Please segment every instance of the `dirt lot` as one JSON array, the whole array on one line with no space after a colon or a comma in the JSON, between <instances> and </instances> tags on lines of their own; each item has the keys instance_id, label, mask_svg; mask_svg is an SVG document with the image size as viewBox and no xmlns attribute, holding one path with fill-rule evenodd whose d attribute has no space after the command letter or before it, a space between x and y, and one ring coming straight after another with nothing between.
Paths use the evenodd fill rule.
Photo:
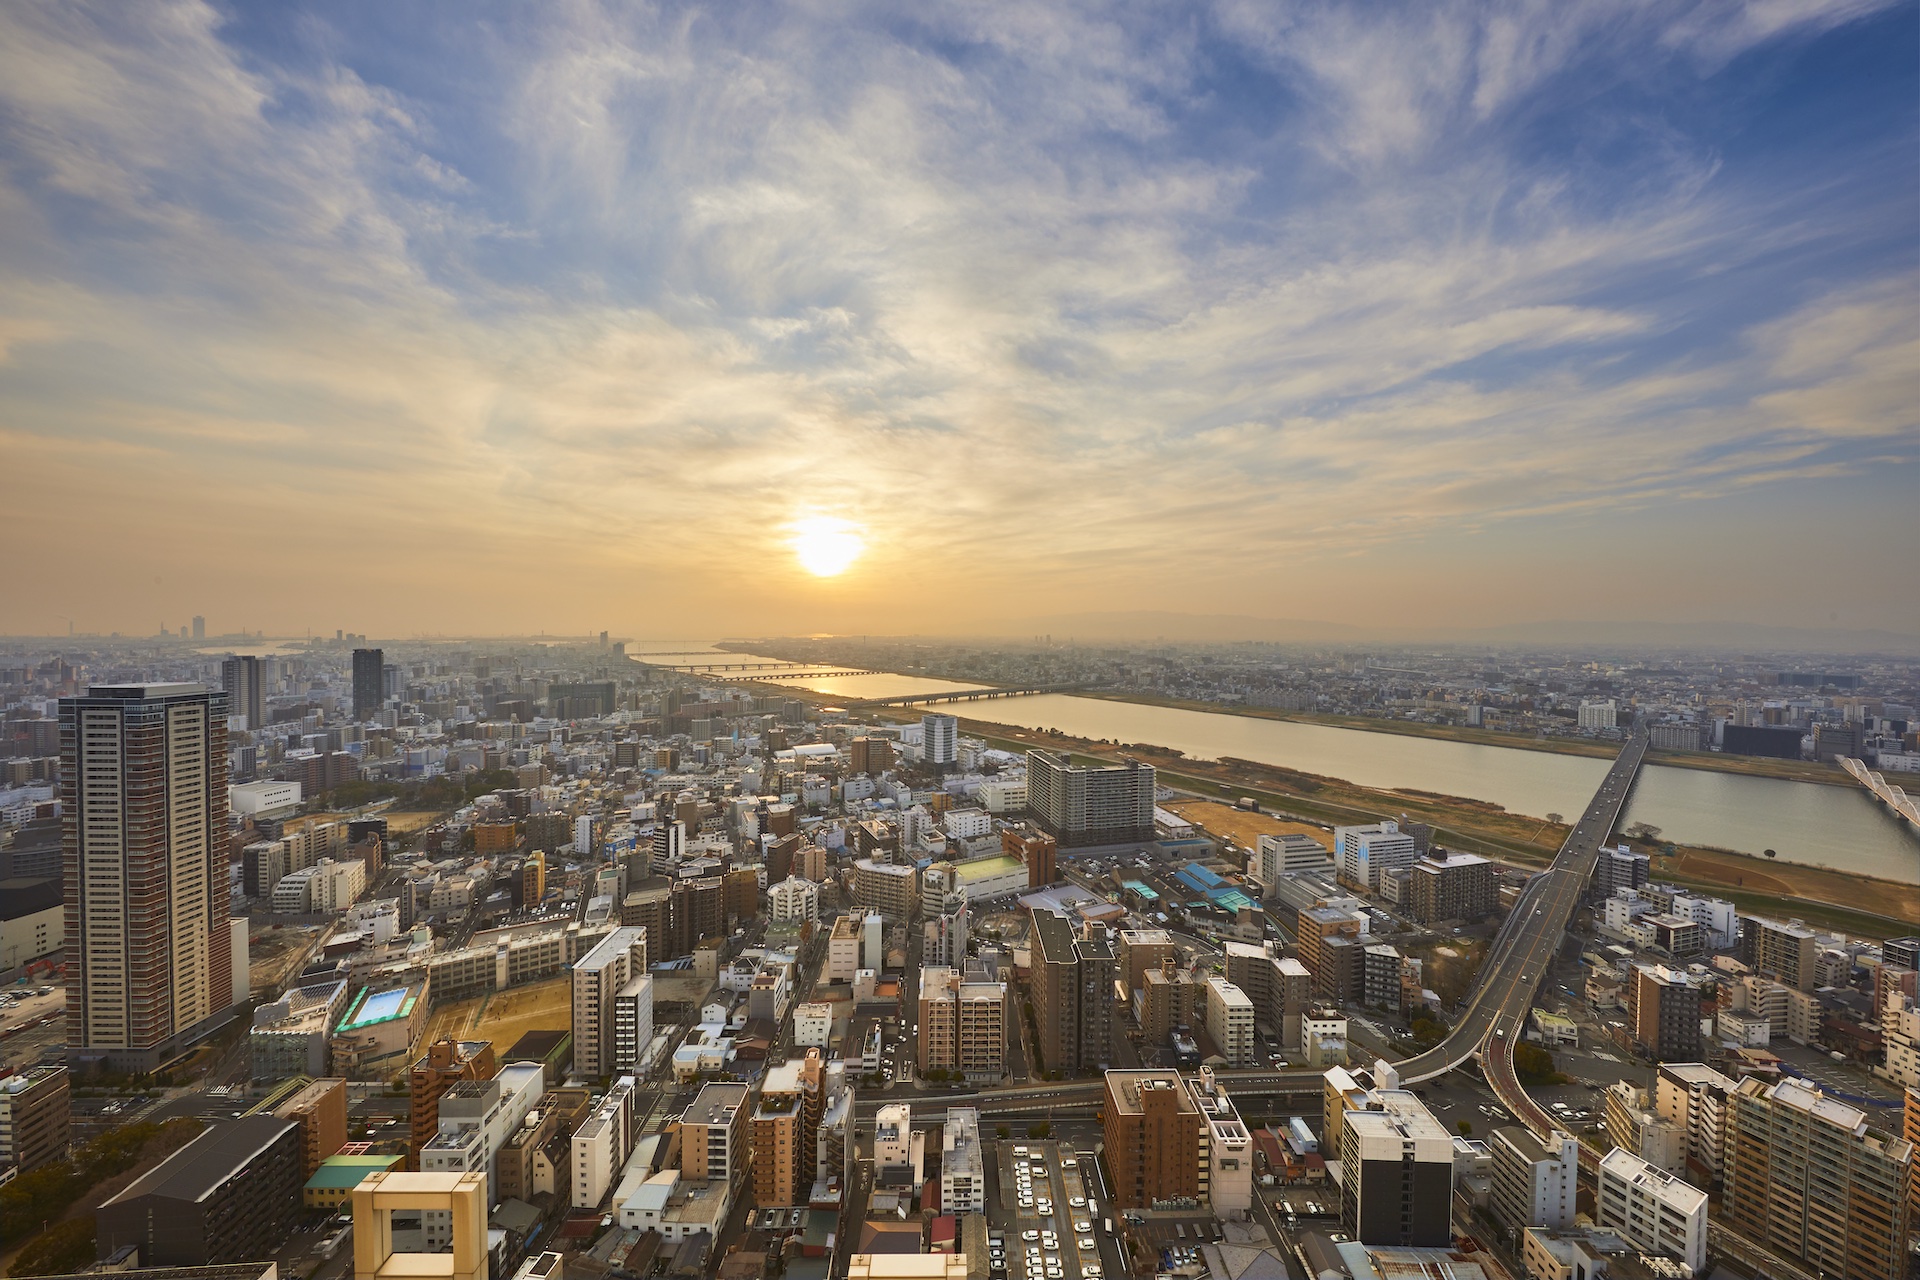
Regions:
<instances>
[{"instance_id":1,"label":"dirt lot","mask_svg":"<svg viewBox=\"0 0 1920 1280\"><path fill-rule=\"evenodd\" d=\"M1240 810L1221 802L1206 800L1176 800L1167 802L1163 807L1201 828L1211 835L1229 840L1242 848L1255 849L1260 835L1303 834L1326 846L1331 847L1332 833L1318 826L1277 818L1267 814Z\"/></svg>"},{"instance_id":2,"label":"dirt lot","mask_svg":"<svg viewBox=\"0 0 1920 1280\"><path fill-rule=\"evenodd\" d=\"M445 1035L464 1040L491 1040L497 1054L511 1047L525 1033L536 1030L567 1030L571 1022L571 984L566 976L474 999L453 1003L434 1010L424 1038L428 1044Z\"/></svg>"}]
</instances>

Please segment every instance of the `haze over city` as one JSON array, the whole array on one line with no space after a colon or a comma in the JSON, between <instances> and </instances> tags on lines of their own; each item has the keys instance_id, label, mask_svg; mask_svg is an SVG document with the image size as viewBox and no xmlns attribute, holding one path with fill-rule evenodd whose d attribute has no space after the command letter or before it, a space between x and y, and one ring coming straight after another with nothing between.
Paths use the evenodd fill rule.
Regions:
<instances>
[{"instance_id":1,"label":"haze over city","mask_svg":"<svg viewBox=\"0 0 1920 1280\"><path fill-rule=\"evenodd\" d=\"M30 5L0 13L0 520L12 566L0 634L147 633L205 614L217 633L439 635L599 631L648 636L830 632L1024 634L1079 615L1138 612L1303 621L1398 637L1593 619L1805 628L1807 643L1898 648L1920 633L1911 557L1919 396L1915 6L1860 0L1785 5L1191 6L493 7L448 22L381 5ZM1208 631L1179 619L1106 628L1145 635Z\"/></svg>"}]
</instances>

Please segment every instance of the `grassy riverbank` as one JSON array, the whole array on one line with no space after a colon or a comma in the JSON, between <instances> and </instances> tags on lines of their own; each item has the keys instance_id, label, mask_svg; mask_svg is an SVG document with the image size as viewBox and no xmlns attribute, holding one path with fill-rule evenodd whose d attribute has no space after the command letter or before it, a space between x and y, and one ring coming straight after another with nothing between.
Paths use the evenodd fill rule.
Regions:
<instances>
[{"instance_id":1,"label":"grassy riverbank","mask_svg":"<svg viewBox=\"0 0 1920 1280\"><path fill-rule=\"evenodd\" d=\"M1008 751L1043 746L1064 750L1089 763L1111 763L1127 753L1154 763L1166 785L1229 802L1247 795L1275 815L1335 826L1393 818L1429 823L1445 845L1520 866L1548 866L1567 836L1569 826L1511 813L1487 802L1406 790L1380 790L1247 761L1193 761L1134 745L1125 752L1113 745L965 719L966 731ZM1723 850L1678 845L1671 857L1658 852L1664 846L1642 845L1654 858L1657 879L1711 891L1747 909L1802 919L1864 937L1898 936L1920 923L1920 886L1789 863L1780 863ZM1877 910L1860 910L1869 901Z\"/></svg>"},{"instance_id":2,"label":"grassy riverbank","mask_svg":"<svg viewBox=\"0 0 1920 1280\"><path fill-rule=\"evenodd\" d=\"M1527 735L1465 726L1443 725L1378 717L1289 711L1171 698L1156 695L1089 690L1073 696L1267 720L1282 721L1566 755L1611 759L1618 751L1618 744L1586 739ZM1703 752L1650 750L1647 762L1659 765L1840 786L1859 785L1836 766L1814 762L1768 759Z\"/></svg>"}]
</instances>

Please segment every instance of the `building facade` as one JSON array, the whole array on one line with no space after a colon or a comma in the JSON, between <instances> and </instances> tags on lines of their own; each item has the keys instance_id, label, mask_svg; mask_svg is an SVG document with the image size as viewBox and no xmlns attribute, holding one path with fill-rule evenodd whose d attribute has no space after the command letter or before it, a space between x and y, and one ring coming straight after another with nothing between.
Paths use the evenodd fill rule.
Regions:
<instances>
[{"instance_id":1,"label":"building facade","mask_svg":"<svg viewBox=\"0 0 1920 1280\"><path fill-rule=\"evenodd\" d=\"M1028 808L1036 823L1063 848L1151 841L1154 837L1153 811L1156 793L1155 768L1133 760L1113 767L1075 765L1066 753L1038 749L1028 752Z\"/></svg>"},{"instance_id":2,"label":"building facade","mask_svg":"<svg viewBox=\"0 0 1920 1280\"><path fill-rule=\"evenodd\" d=\"M226 697L199 684L97 686L60 703L61 775L68 981L67 1016L70 1061L101 1061L116 1071L150 1072L231 1016L232 961L228 911Z\"/></svg>"}]
</instances>

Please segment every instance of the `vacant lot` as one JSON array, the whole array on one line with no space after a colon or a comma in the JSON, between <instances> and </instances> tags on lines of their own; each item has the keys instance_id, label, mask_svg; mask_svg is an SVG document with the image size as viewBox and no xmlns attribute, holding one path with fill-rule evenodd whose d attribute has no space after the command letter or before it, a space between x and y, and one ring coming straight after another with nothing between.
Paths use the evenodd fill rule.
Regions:
<instances>
[{"instance_id":1,"label":"vacant lot","mask_svg":"<svg viewBox=\"0 0 1920 1280\"><path fill-rule=\"evenodd\" d=\"M1205 830L1210 835L1228 840L1243 848L1255 849L1260 835L1303 834L1328 847L1332 845L1332 832L1313 825L1279 818L1267 814L1238 810L1228 804L1209 800L1173 800L1161 806Z\"/></svg>"},{"instance_id":2,"label":"vacant lot","mask_svg":"<svg viewBox=\"0 0 1920 1280\"><path fill-rule=\"evenodd\" d=\"M504 1051L530 1030L569 1030L571 1019L571 980L565 976L474 999L445 1005L432 1012L425 1037L428 1043L447 1035L460 1040L491 1040L497 1054Z\"/></svg>"}]
</instances>

